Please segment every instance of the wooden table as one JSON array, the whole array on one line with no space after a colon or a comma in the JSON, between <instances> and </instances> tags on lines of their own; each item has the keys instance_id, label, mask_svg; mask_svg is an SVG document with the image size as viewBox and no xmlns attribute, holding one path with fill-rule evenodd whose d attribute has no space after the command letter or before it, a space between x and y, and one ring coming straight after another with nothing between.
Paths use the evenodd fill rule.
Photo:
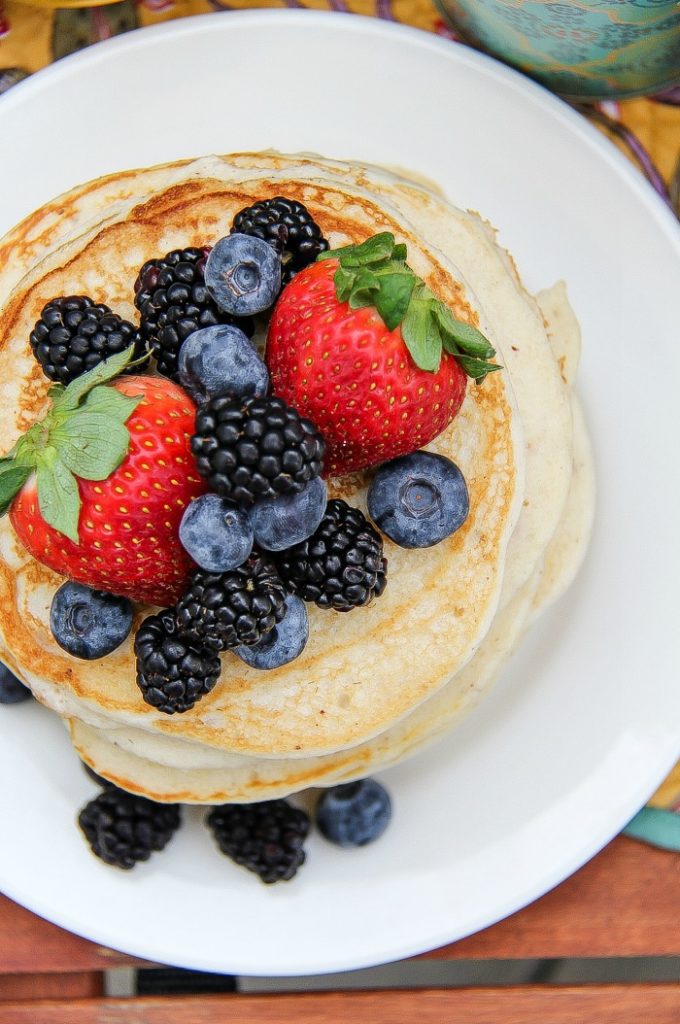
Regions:
<instances>
[{"instance_id":1,"label":"wooden table","mask_svg":"<svg viewBox=\"0 0 680 1024\"><path fill-rule=\"evenodd\" d=\"M382 1024L520 1024L680 1024L680 985L631 983L568 985L540 984L500 987L429 988L271 995L226 994L193 996L105 998L102 972L111 968L150 965L73 936L0 896L0 1024L221 1024L298 1024L341 1024L353 1019ZM680 857L620 837L566 882L519 913L471 937L424 955L426 959L453 960L663 956L680 955Z\"/></svg>"}]
</instances>

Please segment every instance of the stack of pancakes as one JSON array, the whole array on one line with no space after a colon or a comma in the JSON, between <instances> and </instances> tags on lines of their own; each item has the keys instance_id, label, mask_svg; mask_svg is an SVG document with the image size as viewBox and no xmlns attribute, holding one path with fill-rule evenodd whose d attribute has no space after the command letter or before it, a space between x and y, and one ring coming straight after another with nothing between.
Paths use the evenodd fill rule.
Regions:
<instances>
[{"instance_id":1,"label":"stack of pancakes","mask_svg":"<svg viewBox=\"0 0 680 1024\"><path fill-rule=\"evenodd\" d=\"M471 514L461 530L432 549L405 550L385 539L389 581L385 593L368 607L342 613L310 607L310 641L298 660L272 672L252 669L229 651L222 656L223 674L215 689L186 714L166 716L145 703L136 685L132 636L116 652L96 662L78 661L56 645L49 628L50 602L63 578L37 563L17 541L7 516L0 521L0 655L42 702L63 717L79 755L98 772L124 788L160 800L206 803L256 801L365 776L412 754L447 730L485 692L527 627L570 583L582 558L592 520L594 488L590 448L572 385L579 357L580 331L561 284L533 298L523 287L511 258L497 243L493 229L476 215L456 209L432 189L373 166L335 162L313 156L260 153L208 158L116 174L79 187L35 212L0 242L0 451L5 452L42 412L49 383L30 353L29 333L45 302L58 295L85 294L134 321L133 286L140 265L173 249L209 244L228 233L235 213L258 200L282 195L303 201L333 247L361 241L385 229L407 244L409 264L458 317L478 326L491 340L503 369L477 385L470 382L462 409L449 428L427 447L456 461L468 480ZM369 472L328 480L330 493L364 510ZM150 611L139 606L137 623Z\"/></svg>"}]
</instances>

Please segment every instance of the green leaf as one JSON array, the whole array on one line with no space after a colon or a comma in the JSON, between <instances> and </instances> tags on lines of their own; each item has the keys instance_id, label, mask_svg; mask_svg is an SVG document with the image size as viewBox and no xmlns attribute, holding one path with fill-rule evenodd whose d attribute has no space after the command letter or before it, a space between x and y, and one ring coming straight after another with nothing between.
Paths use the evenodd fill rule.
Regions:
<instances>
[{"instance_id":1,"label":"green leaf","mask_svg":"<svg viewBox=\"0 0 680 1024\"><path fill-rule=\"evenodd\" d=\"M125 395L113 387L102 385L96 387L88 394L82 407L83 411L100 413L114 418L120 423L125 423L142 399L142 395L134 396Z\"/></svg>"},{"instance_id":2,"label":"green leaf","mask_svg":"<svg viewBox=\"0 0 680 1024\"><path fill-rule=\"evenodd\" d=\"M380 284L379 290L375 296L374 302L377 310L388 330L393 330L404 320L417 280L413 274L399 272L380 275L378 279Z\"/></svg>"},{"instance_id":3,"label":"green leaf","mask_svg":"<svg viewBox=\"0 0 680 1024\"><path fill-rule=\"evenodd\" d=\"M423 370L435 373L439 368L443 350L453 356L467 374L479 382L489 373L502 367L488 361L495 355L495 350L487 338L477 328L457 319L446 305L437 299L406 263L407 249L404 243L396 244L392 232L382 232L357 245L347 246L320 254L318 260L335 258L340 262L334 278L336 296L340 302L348 302L352 310L373 305L388 330L393 330L400 325L405 343L416 365Z\"/></svg>"},{"instance_id":4,"label":"green leaf","mask_svg":"<svg viewBox=\"0 0 680 1024\"><path fill-rule=\"evenodd\" d=\"M442 348L439 333L436 322L432 316L430 302L426 299L413 297L410 303L401 327L402 336L411 356L418 367L423 370L436 373L440 365Z\"/></svg>"},{"instance_id":5,"label":"green leaf","mask_svg":"<svg viewBox=\"0 0 680 1024\"><path fill-rule=\"evenodd\" d=\"M383 232L369 238L358 246L354 250L343 255L340 261L344 267L371 265L391 258L395 244L394 234L388 232Z\"/></svg>"},{"instance_id":6,"label":"green leaf","mask_svg":"<svg viewBox=\"0 0 680 1024\"><path fill-rule=\"evenodd\" d=\"M76 479L70 471L60 460L56 458L51 465L42 465L37 470L37 483L39 507L43 519L56 530L78 544L78 522L81 502Z\"/></svg>"},{"instance_id":7,"label":"green leaf","mask_svg":"<svg viewBox=\"0 0 680 1024\"><path fill-rule=\"evenodd\" d=\"M345 302L349 301L354 281L354 274L346 271L339 267L334 276L334 283L337 297L340 302Z\"/></svg>"},{"instance_id":8,"label":"green leaf","mask_svg":"<svg viewBox=\"0 0 680 1024\"><path fill-rule=\"evenodd\" d=\"M16 494L20 491L32 472L30 467L16 465L13 460L4 459L0 461L0 516L4 515L8 510Z\"/></svg>"},{"instance_id":9,"label":"green leaf","mask_svg":"<svg viewBox=\"0 0 680 1024\"><path fill-rule=\"evenodd\" d=\"M13 449L14 459L17 465L26 466L31 468L35 467L39 455L44 449L47 442L48 431L43 423L39 422L31 427L18 441Z\"/></svg>"},{"instance_id":10,"label":"green leaf","mask_svg":"<svg viewBox=\"0 0 680 1024\"><path fill-rule=\"evenodd\" d=\"M83 479L100 480L107 478L122 462L129 448L130 435L124 424L140 401L142 396L127 396L105 385L130 364L134 351L133 345L79 377L66 387L53 384L48 391L52 404L44 419L31 427L17 442L6 456L0 458L0 515L5 514L14 497L35 469L40 511L46 522L76 542L80 502L79 490L75 474Z\"/></svg>"},{"instance_id":11,"label":"green leaf","mask_svg":"<svg viewBox=\"0 0 680 1024\"><path fill-rule=\"evenodd\" d=\"M475 327L455 318L449 309L441 302L435 300L435 314L439 322L445 349L452 354L456 355L459 350L466 355L473 356L483 359L489 359L495 355L495 350L486 337Z\"/></svg>"},{"instance_id":12,"label":"green leaf","mask_svg":"<svg viewBox=\"0 0 680 1024\"><path fill-rule=\"evenodd\" d=\"M394 235L389 232L382 232L371 237L358 245L351 245L323 252L317 257L318 261L326 259L338 259L342 267L348 269L354 267L361 267L391 258L395 245Z\"/></svg>"},{"instance_id":13,"label":"green leaf","mask_svg":"<svg viewBox=\"0 0 680 1024\"><path fill-rule=\"evenodd\" d=\"M490 373L502 369L500 365L487 362L485 360L458 354L456 358L465 373L479 383Z\"/></svg>"},{"instance_id":14,"label":"green leaf","mask_svg":"<svg viewBox=\"0 0 680 1024\"><path fill-rule=\"evenodd\" d=\"M104 480L122 463L129 448L129 430L115 418L101 413L91 412L82 409L51 432L51 439L64 466L79 477L88 480Z\"/></svg>"},{"instance_id":15,"label":"green leaf","mask_svg":"<svg viewBox=\"0 0 680 1024\"><path fill-rule=\"evenodd\" d=\"M360 269L354 275L354 279L349 299L349 304L352 309L356 309L370 305L374 303L375 296L380 286L379 282L375 275L364 269Z\"/></svg>"},{"instance_id":16,"label":"green leaf","mask_svg":"<svg viewBox=\"0 0 680 1024\"><path fill-rule=\"evenodd\" d=\"M131 361L134 351L134 345L100 363L91 370L74 379L57 398L54 404L54 408L58 413L75 409L86 394L99 385L104 384L120 374Z\"/></svg>"}]
</instances>

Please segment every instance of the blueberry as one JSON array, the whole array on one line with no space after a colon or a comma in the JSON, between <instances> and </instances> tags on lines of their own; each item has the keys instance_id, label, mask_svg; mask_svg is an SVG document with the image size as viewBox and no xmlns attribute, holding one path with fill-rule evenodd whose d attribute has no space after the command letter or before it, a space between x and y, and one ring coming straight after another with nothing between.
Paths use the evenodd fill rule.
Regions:
<instances>
[{"instance_id":1,"label":"blueberry","mask_svg":"<svg viewBox=\"0 0 680 1024\"><path fill-rule=\"evenodd\" d=\"M386 790L378 783L371 779L364 779L359 781L330 788L323 793L316 807L316 823L322 834L330 841L342 847L362 846L371 843L381 836L389 824L392 814L391 800Z\"/></svg>"},{"instance_id":2,"label":"blueberry","mask_svg":"<svg viewBox=\"0 0 680 1024\"><path fill-rule=\"evenodd\" d=\"M132 627L133 615L132 603L126 598L95 590L79 583L67 582L56 591L51 604L50 619L51 630L57 643L72 656L88 660L101 658L115 650L127 637Z\"/></svg>"},{"instance_id":3,"label":"blueberry","mask_svg":"<svg viewBox=\"0 0 680 1024\"><path fill-rule=\"evenodd\" d=\"M281 260L277 252L266 242L256 237L238 233L234 233L219 240L208 255L205 268L205 282L208 290L221 310L236 316L251 315L265 310L270 307L277 297L281 288Z\"/></svg>"},{"instance_id":4,"label":"blueberry","mask_svg":"<svg viewBox=\"0 0 680 1024\"><path fill-rule=\"evenodd\" d=\"M265 550L276 551L284 550L310 537L319 526L326 510L327 500L326 486L320 478L316 477L309 481L300 493L267 499L255 503L250 513L256 543Z\"/></svg>"},{"instance_id":5,"label":"blueberry","mask_svg":"<svg viewBox=\"0 0 680 1024\"><path fill-rule=\"evenodd\" d=\"M399 457L379 467L369 487L367 498L369 515L384 533L397 544L406 548L420 548L435 545L457 530L466 520L469 510L469 497L464 477L459 468L450 460L440 455L422 451Z\"/></svg>"},{"instance_id":6,"label":"blueberry","mask_svg":"<svg viewBox=\"0 0 680 1024\"><path fill-rule=\"evenodd\" d=\"M179 529L179 539L186 551L200 567L211 572L226 572L242 564L250 555L253 545L253 529L247 514L232 503L212 492L201 496L190 503L183 515Z\"/></svg>"},{"instance_id":7,"label":"blueberry","mask_svg":"<svg viewBox=\"0 0 680 1024\"><path fill-rule=\"evenodd\" d=\"M261 670L275 669L292 661L299 656L307 642L309 633L308 616L304 602L295 595L288 595L285 600L286 612L283 619L255 645L237 647L233 650L248 665Z\"/></svg>"},{"instance_id":8,"label":"blueberry","mask_svg":"<svg viewBox=\"0 0 680 1024\"><path fill-rule=\"evenodd\" d=\"M31 699L32 695L31 691L13 675L9 669L4 664L0 663L0 704L17 704L25 701Z\"/></svg>"},{"instance_id":9,"label":"blueberry","mask_svg":"<svg viewBox=\"0 0 680 1024\"><path fill-rule=\"evenodd\" d=\"M181 384L198 405L214 395L230 392L236 395L254 395L261 397L268 393L269 377L267 369L252 343L240 329L231 325L215 325L200 329L192 333L181 346L178 362L179 378Z\"/></svg>"}]
</instances>

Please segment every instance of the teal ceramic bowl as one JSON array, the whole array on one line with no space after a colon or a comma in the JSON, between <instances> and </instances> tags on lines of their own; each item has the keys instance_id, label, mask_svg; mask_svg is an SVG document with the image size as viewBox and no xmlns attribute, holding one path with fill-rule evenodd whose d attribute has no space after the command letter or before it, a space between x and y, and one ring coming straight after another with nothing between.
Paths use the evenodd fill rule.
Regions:
<instances>
[{"instance_id":1,"label":"teal ceramic bowl","mask_svg":"<svg viewBox=\"0 0 680 1024\"><path fill-rule=\"evenodd\" d=\"M616 97L621 98L652 94L680 84L680 3L676 0L563 0L559 2L542 2L538 0L437 0L444 17L465 40L521 70L564 97L578 100Z\"/></svg>"}]
</instances>

